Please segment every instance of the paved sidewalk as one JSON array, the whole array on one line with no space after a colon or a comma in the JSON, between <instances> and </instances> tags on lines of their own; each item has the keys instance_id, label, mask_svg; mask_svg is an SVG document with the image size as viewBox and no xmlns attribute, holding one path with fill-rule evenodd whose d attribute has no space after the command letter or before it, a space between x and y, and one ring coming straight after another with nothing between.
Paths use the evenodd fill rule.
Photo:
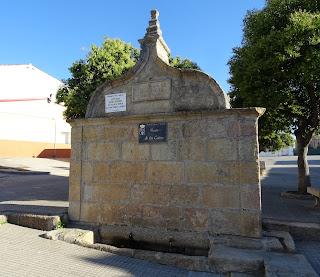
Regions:
<instances>
[{"instance_id":1,"label":"paved sidewalk","mask_svg":"<svg viewBox=\"0 0 320 277\"><path fill-rule=\"evenodd\" d=\"M149 276L168 277L173 276L200 277L221 276L219 275L200 272L195 272L168 266L161 265L141 260L119 256L104 252L58 241L53 241L38 237L44 232L8 224L0 225L0 243L1 247L0 256L0 276L3 277L66 277L111 276L132 276L151 277Z\"/></svg>"},{"instance_id":2,"label":"paved sidewalk","mask_svg":"<svg viewBox=\"0 0 320 277\"><path fill-rule=\"evenodd\" d=\"M297 251L304 255L306 255L305 256L312 266L317 273L320 274L320 252L319 254L320 248L320 241L296 241L296 243Z\"/></svg>"},{"instance_id":3,"label":"paved sidewalk","mask_svg":"<svg viewBox=\"0 0 320 277\"><path fill-rule=\"evenodd\" d=\"M261 182L262 188L262 212L263 218L273 219L283 221L320 223L320 208L314 208L314 199L306 200L284 198L280 196L281 192L297 190L298 175L296 162L297 158L296 156L293 157L261 158L266 161L267 171ZM296 241L297 251L305 256L320 277L320 237L318 241ZM320 156L308 156L311 175L312 185L320 186Z\"/></svg>"},{"instance_id":4,"label":"paved sidewalk","mask_svg":"<svg viewBox=\"0 0 320 277\"><path fill-rule=\"evenodd\" d=\"M306 200L284 198L280 196L281 192L297 190L298 176L298 172L296 163L297 157L293 156L294 157L285 157L263 158L261 159L266 161L266 175L261 179L262 193L262 208L263 218L269 218L279 220L297 222L307 222L320 223L320 209L314 207L314 199ZM320 187L320 156L308 156L311 175L312 185Z\"/></svg>"}]
</instances>

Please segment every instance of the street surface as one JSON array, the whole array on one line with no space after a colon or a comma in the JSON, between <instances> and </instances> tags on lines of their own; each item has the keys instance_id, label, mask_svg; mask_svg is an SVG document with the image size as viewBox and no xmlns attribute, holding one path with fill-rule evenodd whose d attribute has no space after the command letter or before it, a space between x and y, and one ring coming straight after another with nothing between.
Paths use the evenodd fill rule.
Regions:
<instances>
[{"instance_id":1,"label":"street surface","mask_svg":"<svg viewBox=\"0 0 320 277\"><path fill-rule=\"evenodd\" d=\"M10 170L0 170L0 211L15 211L35 213L55 214L60 213L67 212L68 204L68 188L69 162L49 159L23 158L0 158L0 166L11 168L9 167L29 170L28 174L14 172L10 173ZM42 174L42 172L47 172L51 174Z\"/></svg>"}]
</instances>

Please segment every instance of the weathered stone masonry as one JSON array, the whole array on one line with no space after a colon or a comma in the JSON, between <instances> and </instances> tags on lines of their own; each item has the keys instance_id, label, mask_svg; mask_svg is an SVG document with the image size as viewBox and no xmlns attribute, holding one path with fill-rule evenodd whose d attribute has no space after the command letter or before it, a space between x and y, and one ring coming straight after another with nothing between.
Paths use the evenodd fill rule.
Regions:
<instances>
[{"instance_id":1,"label":"weathered stone masonry","mask_svg":"<svg viewBox=\"0 0 320 277\"><path fill-rule=\"evenodd\" d=\"M72 154L69 187L69 218L74 221L88 223L101 226L100 231L103 240L108 241L119 238L128 239L131 235L135 240L189 247L208 248L208 235L225 234L258 238L261 234L261 211L257 132L257 119L263 111L257 108L239 109L229 109L227 100L217 83L210 77L202 72L191 70L180 70L170 67L166 58L169 50L162 37L156 13L154 11L147 32L141 43L142 50L140 60L134 69L118 80L104 84L96 90L90 101L85 119L72 121ZM138 143L139 124L167 122L167 141L158 143ZM126 110L118 113L105 113L105 95L120 93L126 94Z\"/></svg>"}]
</instances>

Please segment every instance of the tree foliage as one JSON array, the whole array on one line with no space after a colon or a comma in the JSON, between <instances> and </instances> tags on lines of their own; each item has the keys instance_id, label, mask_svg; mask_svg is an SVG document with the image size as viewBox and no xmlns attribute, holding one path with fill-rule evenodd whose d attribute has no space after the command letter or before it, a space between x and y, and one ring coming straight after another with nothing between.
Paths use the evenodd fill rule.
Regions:
<instances>
[{"instance_id":1,"label":"tree foliage","mask_svg":"<svg viewBox=\"0 0 320 277\"><path fill-rule=\"evenodd\" d=\"M269 0L265 8L260 11L252 11L248 13L244 21L244 36L242 46L234 49L234 55L229 62L231 75L230 82L232 86L230 94L232 105L236 107L247 106L262 106L267 108L266 114L260 120L260 143L262 147L276 150L291 142L287 135L293 131L302 133L305 137L319 125L320 69L319 65L320 59L320 0Z\"/></svg>"},{"instance_id":2,"label":"tree foliage","mask_svg":"<svg viewBox=\"0 0 320 277\"><path fill-rule=\"evenodd\" d=\"M276 150L291 143L290 134L294 133L297 139L298 147L303 152L315 131L319 127L320 103L320 0L268 0L265 7L260 11L252 11L248 13L244 21L244 34L242 46L234 49L234 54L229 62L231 77L229 81L231 85L231 102L234 107L253 106L260 106L268 108L259 123L260 143L262 149Z\"/></svg>"},{"instance_id":3,"label":"tree foliage","mask_svg":"<svg viewBox=\"0 0 320 277\"><path fill-rule=\"evenodd\" d=\"M134 66L137 61L140 52L129 44L117 39L106 38L100 47L95 45L91 47L91 51L87 55L86 59L75 61L69 69L72 78L67 79L64 86L59 89L56 96L57 103L64 103L66 109L64 114L67 119L83 118L91 95L99 85L108 80L112 80L117 78ZM197 64L187 59L177 58L170 58L170 64L177 68L200 69Z\"/></svg>"},{"instance_id":4,"label":"tree foliage","mask_svg":"<svg viewBox=\"0 0 320 277\"><path fill-rule=\"evenodd\" d=\"M73 63L73 64L69 69L72 77L65 81L65 86L59 89L56 98L57 102L59 103L63 102L66 107L65 116L68 119L80 118L85 116L86 108L92 92L102 83L106 80L112 80L118 77L134 66L138 56L138 50L126 43L118 39L113 39L107 38L100 47L93 45L85 60L79 60Z\"/></svg>"},{"instance_id":5,"label":"tree foliage","mask_svg":"<svg viewBox=\"0 0 320 277\"><path fill-rule=\"evenodd\" d=\"M170 65L176 68L185 69L190 69L201 70L201 69L198 65L198 64L188 59L183 59L179 57L175 57L175 58L170 57L169 60Z\"/></svg>"}]
</instances>

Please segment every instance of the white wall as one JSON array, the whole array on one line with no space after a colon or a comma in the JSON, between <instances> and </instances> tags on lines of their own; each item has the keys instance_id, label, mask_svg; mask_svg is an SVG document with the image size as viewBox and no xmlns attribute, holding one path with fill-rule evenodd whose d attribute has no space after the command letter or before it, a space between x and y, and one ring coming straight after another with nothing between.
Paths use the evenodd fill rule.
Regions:
<instances>
[{"instance_id":1,"label":"white wall","mask_svg":"<svg viewBox=\"0 0 320 277\"><path fill-rule=\"evenodd\" d=\"M0 140L12 140L57 143L70 143L70 138L71 129L69 124L64 120L63 115L64 107L55 103L55 96L58 89L63 83L31 65L0 65ZM52 95L50 104L46 99Z\"/></svg>"},{"instance_id":2,"label":"white wall","mask_svg":"<svg viewBox=\"0 0 320 277\"><path fill-rule=\"evenodd\" d=\"M48 104L47 101L40 101L0 102L0 140L7 140L30 141L39 142L62 143L67 143L64 132L70 134L70 125L64 121L62 114L65 107L52 103Z\"/></svg>"},{"instance_id":3,"label":"white wall","mask_svg":"<svg viewBox=\"0 0 320 277\"><path fill-rule=\"evenodd\" d=\"M259 153L259 156L262 157L269 157L286 156L293 156L294 154L294 148L292 147L287 147L278 151L270 152L272 151L267 152L263 152L263 151Z\"/></svg>"},{"instance_id":4,"label":"white wall","mask_svg":"<svg viewBox=\"0 0 320 277\"><path fill-rule=\"evenodd\" d=\"M0 99L34 98L48 97L51 93L55 95L56 91L62 83L58 80L42 71L30 64L23 64L19 65L0 65Z\"/></svg>"}]
</instances>

